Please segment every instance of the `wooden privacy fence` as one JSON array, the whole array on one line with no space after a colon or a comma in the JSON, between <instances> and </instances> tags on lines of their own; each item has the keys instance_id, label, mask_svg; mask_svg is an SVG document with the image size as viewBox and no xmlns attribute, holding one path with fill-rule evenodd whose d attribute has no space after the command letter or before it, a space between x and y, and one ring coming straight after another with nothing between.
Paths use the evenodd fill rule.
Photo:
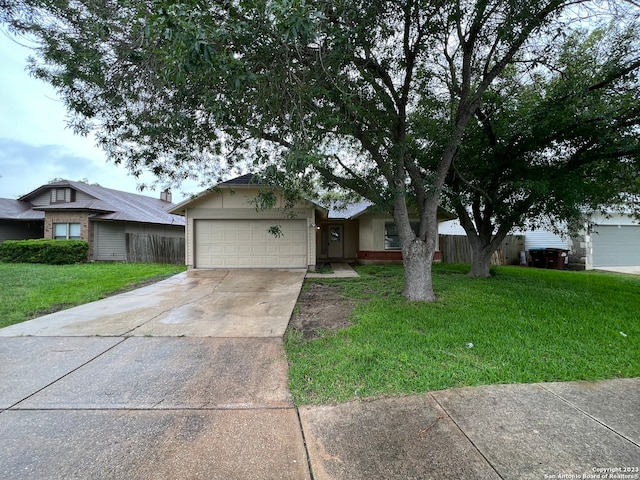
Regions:
<instances>
[{"instance_id":1,"label":"wooden privacy fence","mask_svg":"<svg viewBox=\"0 0 640 480\"><path fill-rule=\"evenodd\" d=\"M439 235L439 244L443 257L443 263L465 263L470 264L472 257L472 251L466 235ZM524 248L524 235L508 235L503 241L501 245L492 257L491 263L494 265L511 265L518 264L520 259L520 253Z\"/></svg>"},{"instance_id":2,"label":"wooden privacy fence","mask_svg":"<svg viewBox=\"0 0 640 480\"><path fill-rule=\"evenodd\" d=\"M126 257L128 262L135 263L155 263L183 265L185 262L185 239L178 237L167 237L157 235L126 233Z\"/></svg>"}]
</instances>

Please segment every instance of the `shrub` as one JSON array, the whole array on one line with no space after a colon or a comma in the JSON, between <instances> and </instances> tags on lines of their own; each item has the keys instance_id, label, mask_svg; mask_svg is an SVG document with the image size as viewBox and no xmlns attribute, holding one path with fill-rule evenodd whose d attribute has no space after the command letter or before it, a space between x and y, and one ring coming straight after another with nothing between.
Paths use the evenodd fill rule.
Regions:
<instances>
[{"instance_id":1,"label":"shrub","mask_svg":"<svg viewBox=\"0 0 640 480\"><path fill-rule=\"evenodd\" d=\"M0 243L0 261L10 263L39 263L56 265L82 263L87 261L89 244L85 241L79 240L62 240L32 239L30 240L8 240Z\"/></svg>"}]
</instances>

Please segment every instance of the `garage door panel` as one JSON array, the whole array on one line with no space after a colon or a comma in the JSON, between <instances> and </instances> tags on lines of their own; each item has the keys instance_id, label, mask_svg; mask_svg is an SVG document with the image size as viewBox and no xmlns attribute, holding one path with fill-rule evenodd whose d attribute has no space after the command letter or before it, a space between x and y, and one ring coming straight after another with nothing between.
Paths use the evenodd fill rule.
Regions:
<instances>
[{"instance_id":1,"label":"garage door panel","mask_svg":"<svg viewBox=\"0 0 640 480\"><path fill-rule=\"evenodd\" d=\"M597 267L610 266L636 266L640 265L640 226L636 225L601 225L595 227L595 231L592 235L593 266Z\"/></svg>"},{"instance_id":2,"label":"garage door panel","mask_svg":"<svg viewBox=\"0 0 640 480\"><path fill-rule=\"evenodd\" d=\"M303 242L306 240L306 236L305 233L307 232L295 231L293 232L291 232L291 237L293 241L298 242Z\"/></svg>"},{"instance_id":3,"label":"garage door panel","mask_svg":"<svg viewBox=\"0 0 640 480\"><path fill-rule=\"evenodd\" d=\"M280 252L277 246L269 245L264 245L260 246L252 246L252 254L257 255L255 256L275 257L280 254L286 254L287 251Z\"/></svg>"},{"instance_id":4,"label":"garage door panel","mask_svg":"<svg viewBox=\"0 0 640 480\"><path fill-rule=\"evenodd\" d=\"M280 257L279 266L283 268L296 268L297 266L296 260L295 257Z\"/></svg>"},{"instance_id":5,"label":"garage door panel","mask_svg":"<svg viewBox=\"0 0 640 480\"><path fill-rule=\"evenodd\" d=\"M305 268L307 264L307 229L306 220L195 220L195 266L199 268ZM284 235L276 237L267 231L272 224L279 224Z\"/></svg>"},{"instance_id":6,"label":"garage door panel","mask_svg":"<svg viewBox=\"0 0 640 480\"><path fill-rule=\"evenodd\" d=\"M294 245L289 249L289 253L294 253L292 254L297 255L306 254L306 250L305 246L301 245ZM280 247L280 253L288 253L284 251L283 247Z\"/></svg>"},{"instance_id":7,"label":"garage door panel","mask_svg":"<svg viewBox=\"0 0 640 480\"><path fill-rule=\"evenodd\" d=\"M223 267L232 268L237 268L241 266L238 262L238 257L226 257L222 259L223 263L222 265Z\"/></svg>"}]
</instances>

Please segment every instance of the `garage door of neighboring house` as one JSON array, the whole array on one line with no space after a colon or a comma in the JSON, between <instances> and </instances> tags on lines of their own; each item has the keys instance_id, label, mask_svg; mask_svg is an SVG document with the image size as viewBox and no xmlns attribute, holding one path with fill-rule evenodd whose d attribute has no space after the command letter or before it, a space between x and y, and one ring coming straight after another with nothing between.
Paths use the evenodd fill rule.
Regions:
<instances>
[{"instance_id":1,"label":"garage door of neighboring house","mask_svg":"<svg viewBox=\"0 0 640 480\"><path fill-rule=\"evenodd\" d=\"M308 264L307 259L307 227L306 220L195 220L194 226L195 232L195 268L306 268ZM276 237L267 230L274 224L280 225L282 236Z\"/></svg>"},{"instance_id":2,"label":"garage door of neighboring house","mask_svg":"<svg viewBox=\"0 0 640 480\"><path fill-rule=\"evenodd\" d=\"M94 239L94 260L99 260L126 261L126 253L125 228L124 224L107 222L95 222Z\"/></svg>"},{"instance_id":3,"label":"garage door of neighboring house","mask_svg":"<svg viewBox=\"0 0 640 480\"><path fill-rule=\"evenodd\" d=\"M592 240L593 264L594 267L614 266L640 266L640 226L636 225L600 225L595 227L591 236Z\"/></svg>"}]
</instances>

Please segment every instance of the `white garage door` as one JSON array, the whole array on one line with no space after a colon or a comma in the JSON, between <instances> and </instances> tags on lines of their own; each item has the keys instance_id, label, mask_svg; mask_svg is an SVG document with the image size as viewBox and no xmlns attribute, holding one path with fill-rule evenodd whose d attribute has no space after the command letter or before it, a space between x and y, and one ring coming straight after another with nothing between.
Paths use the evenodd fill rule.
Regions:
<instances>
[{"instance_id":1,"label":"white garage door","mask_svg":"<svg viewBox=\"0 0 640 480\"><path fill-rule=\"evenodd\" d=\"M595 231L592 235L593 267L615 266L640 266L640 226L636 225L600 225L595 227Z\"/></svg>"},{"instance_id":2,"label":"white garage door","mask_svg":"<svg viewBox=\"0 0 640 480\"><path fill-rule=\"evenodd\" d=\"M308 264L307 259L307 227L306 220L196 220L194 225L195 233L195 268L306 268ZM279 225L283 234L278 238L267 231L274 224Z\"/></svg>"}]
</instances>

